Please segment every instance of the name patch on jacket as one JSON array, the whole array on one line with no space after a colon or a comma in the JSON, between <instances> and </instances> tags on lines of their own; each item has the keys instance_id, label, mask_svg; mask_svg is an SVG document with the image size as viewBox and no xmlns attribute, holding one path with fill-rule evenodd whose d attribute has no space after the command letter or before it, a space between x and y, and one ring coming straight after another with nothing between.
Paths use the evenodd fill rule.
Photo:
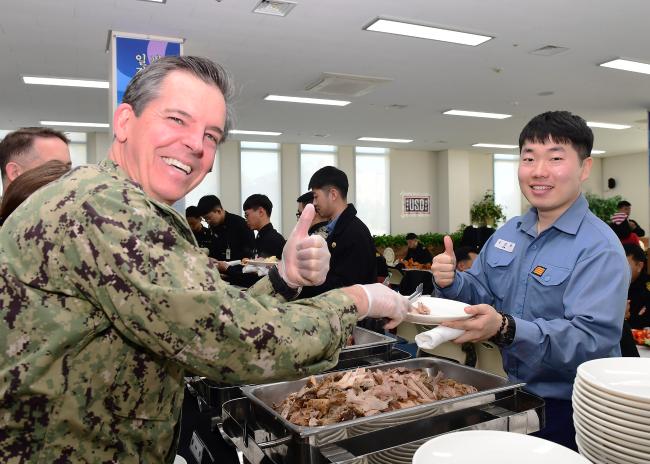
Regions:
<instances>
[{"instance_id":1,"label":"name patch on jacket","mask_svg":"<svg viewBox=\"0 0 650 464\"><path fill-rule=\"evenodd\" d=\"M495 244L495 247L502 250L512 253L515 247L515 243L507 241L502 239L498 239Z\"/></svg>"},{"instance_id":2,"label":"name patch on jacket","mask_svg":"<svg viewBox=\"0 0 650 464\"><path fill-rule=\"evenodd\" d=\"M533 269L532 273L540 277L543 275L546 270L546 268L542 266L537 266Z\"/></svg>"}]
</instances>

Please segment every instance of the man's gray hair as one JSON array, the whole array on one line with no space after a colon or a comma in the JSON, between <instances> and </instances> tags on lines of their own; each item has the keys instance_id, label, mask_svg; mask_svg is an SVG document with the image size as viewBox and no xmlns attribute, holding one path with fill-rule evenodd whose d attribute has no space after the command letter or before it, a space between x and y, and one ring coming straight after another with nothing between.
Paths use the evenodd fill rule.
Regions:
<instances>
[{"instance_id":1,"label":"man's gray hair","mask_svg":"<svg viewBox=\"0 0 650 464\"><path fill-rule=\"evenodd\" d=\"M155 61L134 76L128 85L121 103L129 103L138 117L150 101L158 97L161 84L167 75L174 71L185 71L197 77L207 84L216 86L223 94L226 104L226 118L223 137L220 142L225 141L232 124L231 106L230 101L233 95L233 87L231 75L220 65L206 58L194 56L166 56Z\"/></svg>"}]
</instances>

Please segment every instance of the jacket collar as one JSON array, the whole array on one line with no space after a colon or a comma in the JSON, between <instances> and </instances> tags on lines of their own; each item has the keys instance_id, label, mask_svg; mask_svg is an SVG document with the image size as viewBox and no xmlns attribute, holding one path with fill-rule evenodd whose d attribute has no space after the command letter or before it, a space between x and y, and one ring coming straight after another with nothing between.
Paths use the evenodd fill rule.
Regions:
<instances>
[{"instance_id":1,"label":"jacket collar","mask_svg":"<svg viewBox=\"0 0 650 464\"><path fill-rule=\"evenodd\" d=\"M569 208L550 226L571 235L576 235L579 228L585 216L589 210L588 203L583 194L580 195ZM521 218L518 224L520 229L532 236L537 236L536 227L538 217L538 213L537 209L533 207Z\"/></svg>"}]
</instances>

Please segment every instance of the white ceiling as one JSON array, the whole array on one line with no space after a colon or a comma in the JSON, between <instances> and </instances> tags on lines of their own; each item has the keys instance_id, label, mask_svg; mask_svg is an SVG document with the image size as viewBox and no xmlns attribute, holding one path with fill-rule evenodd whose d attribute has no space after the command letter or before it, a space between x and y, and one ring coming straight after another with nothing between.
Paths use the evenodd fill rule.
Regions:
<instances>
[{"instance_id":1,"label":"white ceiling","mask_svg":"<svg viewBox=\"0 0 650 464\"><path fill-rule=\"evenodd\" d=\"M167 0L166 5L135 0L0 0L0 129L11 129L45 120L108 122L108 90L23 85L20 76L25 74L100 79L109 79L109 55L105 53L109 30L185 38L184 53L207 56L225 65L233 73L239 89L235 102L236 128L284 132L273 141L354 145L359 136L410 138L415 141L406 145L382 144L391 147L434 150L451 149L482 151L470 145L479 142L516 144L519 131L531 117L546 110L567 109L590 120L634 125L632 129L620 131L595 129L595 149L607 150L607 155L635 153L647 150L647 110L650 106L650 76L603 68L596 64L618 57L650 62L650 1L646 0L528 0L297 0L298 4L286 18L251 13L258 0ZM344 108L262 101L268 93L315 96L303 90L324 72L364 75L393 79ZM361 28L381 16L496 37L477 48L365 31ZM513 114L512 119L492 120L445 116L440 113L451 108ZM528 53L547 44L570 48L557 56L536 56ZM388 109L388 105L407 105L406 109ZM257 141L271 138L246 137ZM313 134L330 134L320 139ZM551 91L551 97L537 94Z\"/></svg>"}]
</instances>

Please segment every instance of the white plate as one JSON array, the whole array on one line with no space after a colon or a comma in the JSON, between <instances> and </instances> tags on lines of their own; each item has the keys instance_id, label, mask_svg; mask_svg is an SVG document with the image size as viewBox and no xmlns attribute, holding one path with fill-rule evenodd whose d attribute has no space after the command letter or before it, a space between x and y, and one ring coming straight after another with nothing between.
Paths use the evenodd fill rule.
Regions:
<instances>
[{"instance_id":1,"label":"white plate","mask_svg":"<svg viewBox=\"0 0 650 464\"><path fill-rule=\"evenodd\" d=\"M579 415L573 414L574 426L577 422L579 426L583 428L587 428L597 435L608 440L613 440L619 442L623 445L644 453L650 455L650 446L648 441L625 433L619 432L611 428L601 427L598 423L584 421Z\"/></svg>"},{"instance_id":2,"label":"white plate","mask_svg":"<svg viewBox=\"0 0 650 464\"><path fill-rule=\"evenodd\" d=\"M413 312L408 312L403 321L425 325L436 325L442 322L449 321L467 319L473 316L466 313L463 309L471 305L458 301L446 299L427 296L420 296L413 304L423 303L429 310L431 314L420 314Z\"/></svg>"},{"instance_id":3,"label":"white plate","mask_svg":"<svg viewBox=\"0 0 650 464\"><path fill-rule=\"evenodd\" d=\"M574 451L552 442L528 435L497 431L483 430L479 431L464 431L445 434L431 439L419 448L413 457L413 464L501 464L505 462L520 462L528 464L547 464L553 462L567 464L590 464L587 460Z\"/></svg>"},{"instance_id":4,"label":"white plate","mask_svg":"<svg viewBox=\"0 0 650 464\"><path fill-rule=\"evenodd\" d=\"M634 408L612 402L605 397L599 395L595 395L589 392L580 384L576 383L574 386L574 395L577 396L589 406L599 410L605 413L610 413L617 417L639 423L648 425L650 431L650 414L647 409Z\"/></svg>"},{"instance_id":5,"label":"white plate","mask_svg":"<svg viewBox=\"0 0 650 464\"><path fill-rule=\"evenodd\" d=\"M578 366L578 374L582 380L595 387L625 398L649 403L650 408L650 358L605 358L588 361Z\"/></svg>"},{"instance_id":6,"label":"white plate","mask_svg":"<svg viewBox=\"0 0 650 464\"><path fill-rule=\"evenodd\" d=\"M609 429L625 434L650 442L650 431L645 429L639 430L633 429L626 425L621 425L594 415L581 409L574 402L574 412L581 422L588 424L595 424L602 428Z\"/></svg>"},{"instance_id":7,"label":"white plate","mask_svg":"<svg viewBox=\"0 0 650 464\"><path fill-rule=\"evenodd\" d=\"M230 266L239 265L241 264L241 260L234 260L230 261L226 261L226 265L227 264Z\"/></svg>"},{"instance_id":8,"label":"white plate","mask_svg":"<svg viewBox=\"0 0 650 464\"><path fill-rule=\"evenodd\" d=\"M631 408L645 410L649 409L648 403L641 401L636 401L611 394L601 389L596 388L578 377L576 377L575 383L579 385L582 390L591 393L592 396L601 397L619 405L623 405Z\"/></svg>"},{"instance_id":9,"label":"white plate","mask_svg":"<svg viewBox=\"0 0 650 464\"><path fill-rule=\"evenodd\" d=\"M648 455L645 453L636 451L618 443L614 440L609 440L595 435L592 431L588 431L587 428L579 424L574 424L577 432L585 443L599 449L603 452L618 459L622 459L628 462L638 464L647 464Z\"/></svg>"},{"instance_id":10,"label":"white plate","mask_svg":"<svg viewBox=\"0 0 650 464\"><path fill-rule=\"evenodd\" d=\"M588 419L595 418L600 419L601 423L606 426L611 425L617 425L624 429L627 429L627 433L640 432L635 435L642 436L649 433L648 427L642 424L621 419L611 415L612 414L605 414L595 409L588 408L584 402L578 397L573 396L572 401L574 410L582 417L586 417Z\"/></svg>"},{"instance_id":11,"label":"white plate","mask_svg":"<svg viewBox=\"0 0 650 464\"><path fill-rule=\"evenodd\" d=\"M606 458L603 454L587 444L581 441L580 437L576 434L576 443L580 452L580 454L584 456L594 464L629 464L624 461L618 460L608 456Z\"/></svg>"}]
</instances>

